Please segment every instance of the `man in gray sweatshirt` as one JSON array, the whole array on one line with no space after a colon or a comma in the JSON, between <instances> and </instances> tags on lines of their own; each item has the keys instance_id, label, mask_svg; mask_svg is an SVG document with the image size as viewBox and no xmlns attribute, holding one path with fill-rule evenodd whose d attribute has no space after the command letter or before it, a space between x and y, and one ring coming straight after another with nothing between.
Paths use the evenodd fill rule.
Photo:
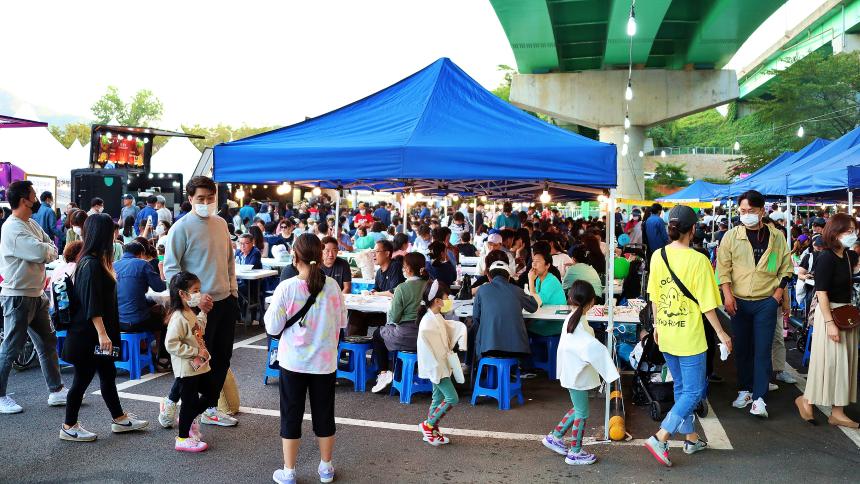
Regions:
<instances>
[{"instance_id":1,"label":"man in gray sweatshirt","mask_svg":"<svg viewBox=\"0 0 860 484\"><path fill-rule=\"evenodd\" d=\"M204 340L211 357L212 380L217 386L213 393L220 394L230 365L236 322L238 318L238 293L234 254L226 221L217 215L217 187L212 179L202 176L192 177L186 186L186 192L194 210L172 225L165 248L164 273L169 284L174 275L182 271L193 273L200 279L202 297L199 307L208 314ZM172 426L181 387L177 379L169 396L162 402L159 420L163 427ZM216 402L211 402L210 407L201 415L201 423L222 426L236 426L237 420L215 409Z\"/></svg>"},{"instance_id":2,"label":"man in gray sweatshirt","mask_svg":"<svg viewBox=\"0 0 860 484\"><path fill-rule=\"evenodd\" d=\"M44 292L45 278L45 264L57 260L57 249L42 228L31 218L33 213L38 210L39 203L31 181L19 181L11 183L7 191L7 198L12 209L12 214L5 223L0 238L0 273L3 279L0 292L0 302L3 312L5 337L0 347L0 414L18 413L24 410L6 393L8 380L13 362L23 350L29 329L34 335L33 342L39 357L41 368L50 392L48 404L54 406L65 405L68 391L63 385L60 373L56 347L57 341L49 316L49 301Z\"/></svg>"}]
</instances>

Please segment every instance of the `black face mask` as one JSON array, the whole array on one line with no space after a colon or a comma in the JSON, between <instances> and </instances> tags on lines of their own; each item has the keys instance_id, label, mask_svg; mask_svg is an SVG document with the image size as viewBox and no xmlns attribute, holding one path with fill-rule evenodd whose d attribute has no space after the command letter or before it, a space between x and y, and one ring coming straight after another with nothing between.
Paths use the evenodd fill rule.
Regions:
<instances>
[{"instance_id":1,"label":"black face mask","mask_svg":"<svg viewBox=\"0 0 860 484\"><path fill-rule=\"evenodd\" d=\"M31 207L32 214L34 215L37 213L41 206L41 202L38 200L36 200Z\"/></svg>"}]
</instances>

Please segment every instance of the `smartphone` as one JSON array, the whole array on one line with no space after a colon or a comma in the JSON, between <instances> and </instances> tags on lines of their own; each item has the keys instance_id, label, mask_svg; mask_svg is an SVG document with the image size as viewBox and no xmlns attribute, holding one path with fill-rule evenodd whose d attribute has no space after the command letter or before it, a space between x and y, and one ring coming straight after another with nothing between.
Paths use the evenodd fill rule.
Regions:
<instances>
[{"instance_id":1,"label":"smartphone","mask_svg":"<svg viewBox=\"0 0 860 484\"><path fill-rule=\"evenodd\" d=\"M572 311L569 309L559 309L561 310L556 310L555 314L562 315L566 315L571 313Z\"/></svg>"},{"instance_id":2,"label":"smartphone","mask_svg":"<svg viewBox=\"0 0 860 484\"><path fill-rule=\"evenodd\" d=\"M100 345L95 346L94 354L100 356L111 356L115 358L120 358L120 350L119 346L113 346L110 355L107 354L102 351Z\"/></svg>"}]
</instances>

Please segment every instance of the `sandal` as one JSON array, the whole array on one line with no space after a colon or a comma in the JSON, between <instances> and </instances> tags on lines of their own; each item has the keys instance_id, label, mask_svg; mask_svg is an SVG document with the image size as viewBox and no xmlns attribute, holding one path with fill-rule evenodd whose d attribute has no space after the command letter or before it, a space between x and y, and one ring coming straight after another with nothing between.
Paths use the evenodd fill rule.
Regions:
<instances>
[{"instance_id":1,"label":"sandal","mask_svg":"<svg viewBox=\"0 0 860 484\"><path fill-rule=\"evenodd\" d=\"M802 419L809 423L813 425L817 425L812 410L808 408L806 404L802 395L795 399L795 404L797 407L800 415Z\"/></svg>"},{"instance_id":2,"label":"sandal","mask_svg":"<svg viewBox=\"0 0 860 484\"><path fill-rule=\"evenodd\" d=\"M835 418L832 416L828 417L828 422L830 425L846 427L847 428L856 429L860 428L860 424L849 419Z\"/></svg>"}]
</instances>

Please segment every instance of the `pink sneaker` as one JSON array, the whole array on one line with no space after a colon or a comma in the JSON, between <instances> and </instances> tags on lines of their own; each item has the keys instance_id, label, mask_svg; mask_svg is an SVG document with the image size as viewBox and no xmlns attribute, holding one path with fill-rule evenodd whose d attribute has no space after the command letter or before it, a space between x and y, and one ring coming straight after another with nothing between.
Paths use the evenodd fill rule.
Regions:
<instances>
[{"instance_id":1,"label":"pink sneaker","mask_svg":"<svg viewBox=\"0 0 860 484\"><path fill-rule=\"evenodd\" d=\"M183 452L190 452L195 453L202 452L208 449L208 445L206 443L191 437L185 438L176 437L175 446L175 450Z\"/></svg>"}]
</instances>

